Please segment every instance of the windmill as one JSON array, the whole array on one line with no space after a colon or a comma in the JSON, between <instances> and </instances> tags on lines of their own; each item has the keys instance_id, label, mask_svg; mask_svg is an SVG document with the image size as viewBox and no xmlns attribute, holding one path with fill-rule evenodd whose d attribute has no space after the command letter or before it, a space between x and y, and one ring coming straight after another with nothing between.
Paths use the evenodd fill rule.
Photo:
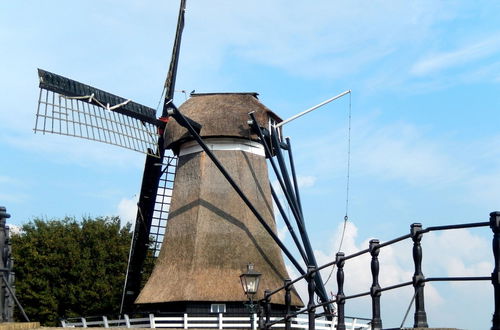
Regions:
<instances>
[{"instance_id":1,"label":"windmill","mask_svg":"<svg viewBox=\"0 0 500 330\"><path fill-rule=\"evenodd\" d=\"M39 69L40 93L36 117L35 132L60 134L98 141L146 153L146 157L121 311L126 312L133 310L135 301L144 310L171 311L204 310L213 303L227 303L233 307L245 300L242 291L236 291L234 284L247 262L253 262L262 270L266 289L282 285L282 281L288 277L280 249L300 273L304 274L307 265L317 266L305 226L289 138L283 140L280 125L281 119L258 100L256 93L232 93L194 94L178 109L173 102L174 92L184 20L186 1L181 0L173 51L165 86L165 96L162 113L158 117L153 109L82 83ZM288 228L302 260L298 261L276 235L271 196L275 202ZM271 164L296 224L286 216L277 193L268 182L266 159ZM140 293L143 263L148 256L156 258L155 270ZM319 271L315 276L317 294L324 303L328 298ZM205 292L199 286L211 278L217 279L218 283L211 282ZM302 304L296 293L292 299L295 307ZM172 150L175 156L168 156L164 153L167 148ZM277 300L273 302L278 310L283 303ZM331 307L327 304L324 312L331 314ZM262 291L256 297L262 299Z\"/></svg>"}]
</instances>

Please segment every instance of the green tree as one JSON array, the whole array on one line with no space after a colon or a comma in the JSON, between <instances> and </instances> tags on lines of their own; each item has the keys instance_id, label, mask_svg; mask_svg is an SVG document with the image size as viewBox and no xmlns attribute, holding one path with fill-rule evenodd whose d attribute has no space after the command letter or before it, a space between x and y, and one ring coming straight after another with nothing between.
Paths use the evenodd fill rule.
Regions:
<instances>
[{"instance_id":1,"label":"green tree","mask_svg":"<svg viewBox=\"0 0 500 330\"><path fill-rule=\"evenodd\" d=\"M47 221L36 219L22 227L22 232L12 237L14 268L16 275L16 294L29 317L45 326L58 325L59 319L65 317L118 314L128 258L131 237L130 224L122 228L118 217L101 217L94 219L85 219L79 222L72 218Z\"/></svg>"}]
</instances>

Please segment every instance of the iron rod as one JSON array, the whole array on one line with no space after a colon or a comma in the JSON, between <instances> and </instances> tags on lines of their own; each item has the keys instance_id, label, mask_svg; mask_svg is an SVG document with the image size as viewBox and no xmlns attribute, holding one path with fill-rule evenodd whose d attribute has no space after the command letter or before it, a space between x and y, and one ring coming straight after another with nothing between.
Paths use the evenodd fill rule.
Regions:
<instances>
[{"instance_id":1,"label":"iron rod","mask_svg":"<svg viewBox=\"0 0 500 330\"><path fill-rule=\"evenodd\" d=\"M288 193L288 191L285 186L283 179L272 157L272 152L268 145L263 133L256 120L254 113L248 113L252 121L251 126L257 134L263 145L267 156L282 190L288 203L289 203L292 213L297 223L301 222L300 218L300 214L297 209L296 209L291 197Z\"/></svg>"},{"instance_id":2,"label":"iron rod","mask_svg":"<svg viewBox=\"0 0 500 330\"><path fill-rule=\"evenodd\" d=\"M500 329L500 211L491 212L489 222L490 227L493 232L492 247L494 259L494 267L493 271L491 275L491 279L494 290L494 312L492 320L492 330L496 330Z\"/></svg>"},{"instance_id":3,"label":"iron rod","mask_svg":"<svg viewBox=\"0 0 500 330\"><path fill-rule=\"evenodd\" d=\"M289 231L292 236L294 242L305 263L308 264L308 259L298 238L293 228L290 223L288 218L285 213L280 201L272 185L270 185L271 193L277 207Z\"/></svg>"},{"instance_id":4,"label":"iron rod","mask_svg":"<svg viewBox=\"0 0 500 330\"><path fill-rule=\"evenodd\" d=\"M274 126L276 128L278 128L312 111L335 100L342 97L347 94L351 93L351 89L324 101L300 113L293 116L286 120L285 120Z\"/></svg>"},{"instance_id":5,"label":"iron rod","mask_svg":"<svg viewBox=\"0 0 500 330\"><path fill-rule=\"evenodd\" d=\"M413 278L413 284L415 292L415 302L414 325L415 328L422 327L428 327L424 301L424 276L422 272L422 249L420 244L422 236L422 225L419 223L415 223L411 225L411 236L414 243L413 246L413 257L415 270Z\"/></svg>"},{"instance_id":6,"label":"iron rod","mask_svg":"<svg viewBox=\"0 0 500 330\"><path fill-rule=\"evenodd\" d=\"M379 249L380 242L376 239L372 239L369 243L369 247L370 253L372 257L371 264L372 284L370 289L370 293L372 300L372 319L371 324L373 330L382 330L382 324L380 307L380 297L381 295L379 281L378 279L379 275L379 263L378 256L380 252L380 247Z\"/></svg>"},{"instance_id":7,"label":"iron rod","mask_svg":"<svg viewBox=\"0 0 500 330\"><path fill-rule=\"evenodd\" d=\"M292 200L294 208L297 210L298 218L297 224L307 257L310 266L317 268L318 265L314 253L312 246L309 239L305 225L304 219L296 198L295 198L292 186L285 162L277 136L277 132L275 128L271 126L271 138L275 146L275 153L277 157L279 166L287 189ZM315 287L319 296L322 301L327 301L328 297L320 272L315 272L314 274L316 285ZM330 313L332 311L330 306L325 306Z\"/></svg>"},{"instance_id":8,"label":"iron rod","mask_svg":"<svg viewBox=\"0 0 500 330\"><path fill-rule=\"evenodd\" d=\"M296 196L296 192L293 188L290 179L285 161L281 148L276 129L272 127L271 130L271 139L274 146L274 151L278 161L278 163L284 183L288 193L300 218L302 226L304 222L302 211L300 209Z\"/></svg>"},{"instance_id":9,"label":"iron rod","mask_svg":"<svg viewBox=\"0 0 500 330\"><path fill-rule=\"evenodd\" d=\"M295 195L298 207L301 213L302 215L303 213L302 206L300 196L298 183L296 173L292 150L290 139L288 136L286 139L288 155L289 155L289 161L294 185Z\"/></svg>"},{"instance_id":10,"label":"iron rod","mask_svg":"<svg viewBox=\"0 0 500 330\"><path fill-rule=\"evenodd\" d=\"M26 314L23 308L12 289L6 278L5 273L2 273L2 277L5 285L19 308L23 316L27 322L30 322L30 320Z\"/></svg>"},{"instance_id":11,"label":"iron rod","mask_svg":"<svg viewBox=\"0 0 500 330\"><path fill-rule=\"evenodd\" d=\"M337 276L336 274L337 280L337 285L338 289L337 294L337 323L338 321L337 328L339 330L346 330L345 321L345 297L343 289L344 287L344 272L343 268L345 263L345 256L343 252L339 252L336 254Z\"/></svg>"},{"instance_id":12,"label":"iron rod","mask_svg":"<svg viewBox=\"0 0 500 330\"><path fill-rule=\"evenodd\" d=\"M433 231L444 230L463 229L467 228L482 227L486 227L490 225L490 223L488 222L479 222L477 223L471 223L461 224L451 225L433 226L422 230L422 233L425 233Z\"/></svg>"},{"instance_id":13,"label":"iron rod","mask_svg":"<svg viewBox=\"0 0 500 330\"><path fill-rule=\"evenodd\" d=\"M314 302L314 293L316 289L316 285L315 283L316 281L315 266L311 265L309 266L308 267L307 279L308 285L308 294L309 298L307 306L308 316L308 329L311 330L315 330L315 312L316 310Z\"/></svg>"}]
</instances>

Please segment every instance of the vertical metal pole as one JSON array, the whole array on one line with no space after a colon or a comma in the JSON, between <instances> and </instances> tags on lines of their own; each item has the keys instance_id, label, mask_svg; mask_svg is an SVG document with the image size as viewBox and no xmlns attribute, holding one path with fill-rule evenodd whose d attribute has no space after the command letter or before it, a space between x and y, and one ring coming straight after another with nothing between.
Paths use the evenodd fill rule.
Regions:
<instances>
[{"instance_id":1,"label":"vertical metal pole","mask_svg":"<svg viewBox=\"0 0 500 330\"><path fill-rule=\"evenodd\" d=\"M7 289L10 285L10 290L8 290L8 295L5 302L6 304L6 322L14 322L15 292L15 272L12 271L14 266L13 262L14 262L12 255L12 243L10 233L10 228L6 225L5 234L7 239L6 246L6 256L5 267L8 271L6 272L7 282Z\"/></svg>"},{"instance_id":2,"label":"vertical metal pole","mask_svg":"<svg viewBox=\"0 0 500 330\"><path fill-rule=\"evenodd\" d=\"M269 326L270 320L270 314L271 310L270 305L270 298L269 296L270 292L269 290L265 290L264 293L264 306L265 322L264 327L266 330L270 328Z\"/></svg>"},{"instance_id":3,"label":"vertical metal pole","mask_svg":"<svg viewBox=\"0 0 500 330\"><path fill-rule=\"evenodd\" d=\"M338 288L337 297L337 315L338 319L337 328L339 330L346 330L345 321L345 302L344 297L345 297L343 289L344 287L344 272L343 268L345 263L344 256L346 255L342 252L338 252L336 255L337 277L337 284Z\"/></svg>"},{"instance_id":4,"label":"vertical metal pole","mask_svg":"<svg viewBox=\"0 0 500 330\"><path fill-rule=\"evenodd\" d=\"M380 241L376 239L372 239L369 243L369 250L372 257L371 264L372 281L372 285L370 289L370 293L372 298L372 318L371 325L373 330L382 330L382 323L380 309L380 295L381 297L380 287L378 279L379 273L379 263L378 256L380 251L379 247Z\"/></svg>"},{"instance_id":5,"label":"vertical metal pole","mask_svg":"<svg viewBox=\"0 0 500 330\"><path fill-rule=\"evenodd\" d=\"M6 219L11 216L6 212L6 207L0 207L0 268L5 270L5 264L6 260L4 260L4 255L6 239L5 233ZM6 276L2 276L4 280L0 284L0 322L4 322L7 321L6 318L6 286L5 280Z\"/></svg>"},{"instance_id":6,"label":"vertical metal pole","mask_svg":"<svg viewBox=\"0 0 500 330\"><path fill-rule=\"evenodd\" d=\"M281 151L280 143L276 129L277 128L271 127L271 138L274 144L274 149L279 165L288 194L292 200L290 207L297 212L298 219L297 224L304 246L305 251L310 265L317 267L318 266L311 243L310 242L305 225L303 214L292 186L283 155ZM321 301L324 303L328 301L328 297L320 272L315 272L315 278L317 293ZM326 304L324 306L326 314L333 314L330 304Z\"/></svg>"},{"instance_id":7,"label":"vertical metal pole","mask_svg":"<svg viewBox=\"0 0 500 330\"><path fill-rule=\"evenodd\" d=\"M492 246L495 263L495 265L491 278L494 290L494 300L495 308L492 320L492 330L500 330L500 211L490 212L490 228L492 229L494 236L493 234Z\"/></svg>"},{"instance_id":8,"label":"vertical metal pole","mask_svg":"<svg viewBox=\"0 0 500 330\"><path fill-rule=\"evenodd\" d=\"M260 302L259 300L258 311L258 326L259 330L261 330L265 328L264 322L263 311L263 300L261 300Z\"/></svg>"},{"instance_id":9,"label":"vertical metal pole","mask_svg":"<svg viewBox=\"0 0 500 330\"><path fill-rule=\"evenodd\" d=\"M416 328L426 328L428 327L426 314L425 310L424 299L424 288L425 282L422 282L425 278L422 272L422 250L420 242L422 237L421 231L423 226L419 223L415 223L411 225L411 237L414 243L413 248L413 258L414 262L415 270L413 278L413 284L415 292L415 303L414 326Z\"/></svg>"},{"instance_id":10,"label":"vertical metal pole","mask_svg":"<svg viewBox=\"0 0 500 330\"><path fill-rule=\"evenodd\" d=\"M314 330L315 328L315 309L314 294L316 287L315 281L316 273L316 267L314 266L308 266L308 272L306 278L308 282L308 296L309 298L307 306L308 312L308 329L310 330Z\"/></svg>"},{"instance_id":11,"label":"vertical metal pole","mask_svg":"<svg viewBox=\"0 0 500 330\"><path fill-rule=\"evenodd\" d=\"M253 330L255 330L255 326L254 309L254 304L253 299L250 299L249 310L250 308L250 328Z\"/></svg>"},{"instance_id":12,"label":"vertical metal pole","mask_svg":"<svg viewBox=\"0 0 500 330\"><path fill-rule=\"evenodd\" d=\"M287 148L288 148L289 161L292 174L292 178L293 180L295 193L297 204L301 213L302 213L302 208L299 191L295 168L290 139L288 136L286 139Z\"/></svg>"},{"instance_id":13,"label":"vertical metal pole","mask_svg":"<svg viewBox=\"0 0 500 330\"><path fill-rule=\"evenodd\" d=\"M285 305L286 309L285 320L285 330L291 330L291 281L290 279L286 279L284 280L285 292Z\"/></svg>"}]
</instances>

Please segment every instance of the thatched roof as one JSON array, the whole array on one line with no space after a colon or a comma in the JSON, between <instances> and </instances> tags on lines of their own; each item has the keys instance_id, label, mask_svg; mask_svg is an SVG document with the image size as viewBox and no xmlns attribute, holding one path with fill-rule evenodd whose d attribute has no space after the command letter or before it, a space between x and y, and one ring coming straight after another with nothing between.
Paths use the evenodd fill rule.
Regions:
<instances>
[{"instance_id":1,"label":"thatched roof","mask_svg":"<svg viewBox=\"0 0 500 330\"><path fill-rule=\"evenodd\" d=\"M283 285L283 281L288 275L279 248L248 208L234 192L232 188L205 153L201 152L180 157L176 175L171 206L164 243L152 274L137 300L137 304L183 301L208 301L217 302L246 301L240 282L239 277L246 269L247 263L253 263L256 270L262 273L261 284L256 299L262 299L264 289L275 289ZM239 151L215 151L216 156L224 165L271 227L276 231L274 221L266 163L264 157ZM284 295L280 294L273 297L272 303L284 304ZM294 305L303 305L295 293L292 300Z\"/></svg>"},{"instance_id":2,"label":"thatched roof","mask_svg":"<svg viewBox=\"0 0 500 330\"><path fill-rule=\"evenodd\" d=\"M239 277L246 269L247 263L253 263L256 270L262 273L261 286L255 299L263 299L263 290L280 288L288 276L280 249L204 152L196 152L179 157L167 227L163 245L152 275L137 299L137 304L152 304L187 301L230 302L247 300L242 290ZM260 124L266 127L270 116L280 121L272 112L259 102L255 94L207 94L194 96L180 107L181 112L203 125L201 137L231 137L237 139L253 139L247 123L249 112L254 111ZM268 224L276 232L265 156L236 150L215 150L214 153ZM181 143L188 140L187 131L171 119L165 132L166 146L181 148ZM284 304L284 293L272 297L272 303ZM295 292L291 297L294 305L303 305Z\"/></svg>"},{"instance_id":3,"label":"thatched roof","mask_svg":"<svg viewBox=\"0 0 500 330\"><path fill-rule=\"evenodd\" d=\"M238 137L247 139L258 140L257 136L251 133L247 122L249 119L248 113L253 111L259 124L267 128L269 117L278 122L283 121L278 116L259 101L257 97L257 93L212 93L210 94L195 94L179 107L182 114L203 125L199 136L204 137ZM187 130L178 124L172 117L168 123L165 133L165 146L173 150L177 153L179 146L183 143L192 139Z\"/></svg>"}]
</instances>

